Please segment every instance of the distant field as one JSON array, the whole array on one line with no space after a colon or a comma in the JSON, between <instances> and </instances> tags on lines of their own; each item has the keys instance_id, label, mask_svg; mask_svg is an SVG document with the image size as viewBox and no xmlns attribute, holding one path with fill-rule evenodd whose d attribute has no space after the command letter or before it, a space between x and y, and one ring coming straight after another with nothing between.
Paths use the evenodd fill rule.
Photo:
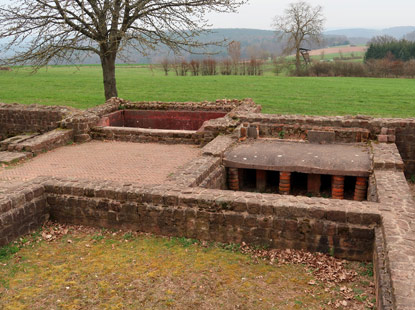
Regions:
<instances>
[{"instance_id":1,"label":"distant field","mask_svg":"<svg viewBox=\"0 0 415 310\"><path fill-rule=\"evenodd\" d=\"M342 54L349 53L365 53L367 49L367 46L340 46L336 47L332 47L323 49L312 50L309 55L313 55L317 56L322 54L320 53L331 54L335 54L344 53Z\"/></svg>"},{"instance_id":2,"label":"distant field","mask_svg":"<svg viewBox=\"0 0 415 310\"><path fill-rule=\"evenodd\" d=\"M269 72L264 77L238 76L176 77L172 72L167 77L158 69L152 70L144 66L123 65L117 68L117 80L120 97L130 100L141 101L194 101L213 100L221 98L253 98L255 102L262 105L264 113L327 115L363 114L377 116L406 117L415 117L415 80L406 79L344 78L280 77L274 76ZM45 68L33 76L27 68L10 72L0 71L0 102L12 103L17 102L26 104L37 103L48 105L67 105L79 108L87 108L104 103L101 70L100 66L83 66L78 69L67 66Z\"/></svg>"}]
</instances>

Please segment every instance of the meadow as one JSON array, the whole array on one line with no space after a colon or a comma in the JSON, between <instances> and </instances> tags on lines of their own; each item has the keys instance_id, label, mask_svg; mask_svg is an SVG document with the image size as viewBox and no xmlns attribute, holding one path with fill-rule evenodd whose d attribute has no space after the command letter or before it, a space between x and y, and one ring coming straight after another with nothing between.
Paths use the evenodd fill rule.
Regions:
<instances>
[{"instance_id":1,"label":"meadow","mask_svg":"<svg viewBox=\"0 0 415 310\"><path fill-rule=\"evenodd\" d=\"M167 77L159 68L141 65L121 65L116 68L119 97L134 101L195 101L214 100L224 98L252 98L258 104L262 105L264 113L319 115L367 115L387 117L415 117L415 79L348 78L334 77L298 77L276 76L269 70L262 76L190 76L178 77L171 71ZM104 103L101 67L96 65L78 67L70 66L53 66L43 69L32 75L30 68L15 68L12 72L0 71L0 102L11 103L16 102L26 104L37 103L47 105L66 105L83 109Z\"/></svg>"}]
</instances>

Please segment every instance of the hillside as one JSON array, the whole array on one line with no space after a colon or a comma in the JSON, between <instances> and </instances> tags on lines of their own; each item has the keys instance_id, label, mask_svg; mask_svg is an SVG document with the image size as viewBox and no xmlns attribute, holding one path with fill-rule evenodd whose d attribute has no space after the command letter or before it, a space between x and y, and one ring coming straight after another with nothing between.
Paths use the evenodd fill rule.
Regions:
<instances>
[{"instance_id":1,"label":"hillside","mask_svg":"<svg viewBox=\"0 0 415 310\"><path fill-rule=\"evenodd\" d=\"M204 52L215 54L215 58L222 58L227 57L227 52L226 43L233 41L237 41L241 42L241 54L242 58L249 58L252 56L266 58L272 55L280 55L284 46L284 41L279 41L275 31L270 30L248 29L239 28L231 29L214 29L210 32L200 37L200 41L207 42L213 42L224 41L223 47L213 46L197 52L202 53ZM346 29L326 31L324 34L324 39L321 44L309 44L305 43L304 47L312 49L318 49L342 45L352 44L357 45L366 44L369 39L376 35L387 34L399 38L415 30L415 27L410 26L406 27L395 27L382 30L364 29ZM164 57L173 58L176 56L164 46L159 45L155 51L147 51L147 56L143 56L133 49L127 49L125 53L127 57L118 61L120 63L125 62L126 58L128 63L159 63ZM100 61L98 56L90 56L84 58L82 64L98 64ZM4 47L5 40L0 40L0 58L11 55L11 51L7 51ZM200 55L183 54L182 57L189 58L200 58L206 56Z\"/></svg>"},{"instance_id":2,"label":"hillside","mask_svg":"<svg viewBox=\"0 0 415 310\"><path fill-rule=\"evenodd\" d=\"M325 31L324 34L329 35L342 35L346 36L350 38L359 38L357 37L369 39L375 36L383 35L387 35L392 36L398 39L400 39L409 33L415 30L415 26L399 26L401 27L396 27L381 29L381 30L361 28L344 29Z\"/></svg>"}]
</instances>

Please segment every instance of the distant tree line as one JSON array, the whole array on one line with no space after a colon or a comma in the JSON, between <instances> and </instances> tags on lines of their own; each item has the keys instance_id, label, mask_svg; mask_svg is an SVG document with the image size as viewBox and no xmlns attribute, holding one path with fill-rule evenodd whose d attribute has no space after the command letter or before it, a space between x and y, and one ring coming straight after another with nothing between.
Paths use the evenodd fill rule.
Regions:
<instances>
[{"instance_id":1,"label":"distant tree line","mask_svg":"<svg viewBox=\"0 0 415 310\"><path fill-rule=\"evenodd\" d=\"M397 40L393 38L383 37L373 39L365 55L365 60L367 61L373 59L382 59L386 58L399 60L404 61L408 61L415 58L415 42L412 42L405 39Z\"/></svg>"},{"instance_id":2,"label":"distant tree line","mask_svg":"<svg viewBox=\"0 0 415 310\"><path fill-rule=\"evenodd\" d=\"M240 60L236 61L231 58L227 58L220 60L213 58L197 59L193 59L189 61L185 59L172 59L164 58L161 63L161 66L166 76L171 72L177 76L201 76L224 75L249 75L256 76L263 75L264 69L264 61L260 59L252 58L249 60Z\"/></svg>"}]
</instances>

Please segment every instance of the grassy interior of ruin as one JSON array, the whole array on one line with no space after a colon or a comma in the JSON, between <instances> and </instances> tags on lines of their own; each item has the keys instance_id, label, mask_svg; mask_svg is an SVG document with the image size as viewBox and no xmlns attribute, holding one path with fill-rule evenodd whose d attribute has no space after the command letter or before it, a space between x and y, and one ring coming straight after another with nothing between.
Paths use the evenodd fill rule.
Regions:
<instances>
[{"instance_id":1,"label":"grassy interior of ruin","mask_svg":"<svg viewBox=\"0 0 415 310\"><path fill-rule=\"evenodd\" d=\"M262 105L264 113L320 115L355 115L360 114L387 117L415 117L415 79L352 78L332 77L291 77L274 75L270 66L263 76L176 76L172 70L167 77L159 67L146 65L119 65L116 72L119 97L134 101L194 101L215 100L221 98L253 98L256 103ZM0 71L0 102L11 103L16 102L25 104L38 103L48 105L65 105L83 109L101 104L105 101L104 96L101 67L96 65L78 67L70 66L53 66L42 69L35 74L31 74L31 68L13 68L13 72Z\"/></svg>"},{"instance_id":2,"label":"grassy interior of ruin","mask_svg":"<svg viewBox=\"0 0 415 310\"><path fill-rule=\"evenodd\" d=\"M23 237L18 241L0 249L0 309L216 309L373 309L374 297L373 275L370 263L338 261L344 270L345 276L332 275L326 270L317 277L314 269L300 260L295 252L281 252L286 257L294 257L283 263L277 256L274 260L260 258L263 249L255 248L243 252L239 246L200 242L188 239L159 237L122 231L114 231L74 226L52 224L30 235ZM321 260L321 264L328 264L324 260L334 260L329 256ZM330 281L331 277L346 280L342 281Z\"/></svg>"}]
</instances>

